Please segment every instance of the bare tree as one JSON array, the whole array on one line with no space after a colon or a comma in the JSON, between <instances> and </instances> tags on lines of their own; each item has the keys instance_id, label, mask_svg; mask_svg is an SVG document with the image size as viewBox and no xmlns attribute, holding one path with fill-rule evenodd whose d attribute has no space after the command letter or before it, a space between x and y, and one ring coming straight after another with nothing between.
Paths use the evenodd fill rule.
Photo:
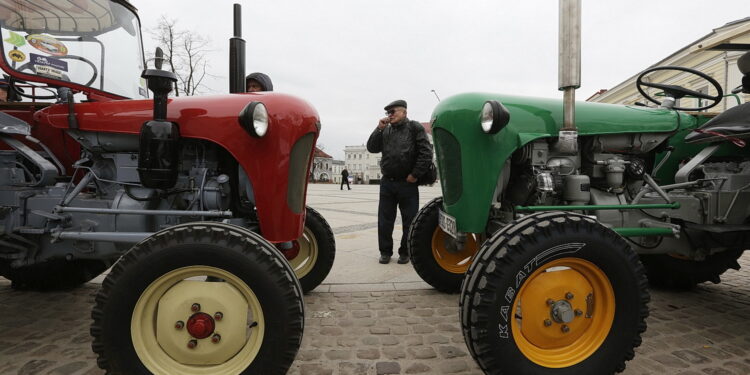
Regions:
<instances>
[{"instance_id":1,"label":"bare tree","mask_svg":"<svg viewBox=\"0 0 750 375\"><path fill-rule=\"evenodd\" d=\"M190 96L197 94L204 87L203 80L208 75L207 70L209 66L206 54L210 52L210 40L203 36L191 31L182 30L177 27L177 20L162 16L156 28L148 30L152 38L165 52L165 62L169 65L169 69L178 76L178 81L175 85L175 96L185 95Z\"/></svg>"}]
</instances>

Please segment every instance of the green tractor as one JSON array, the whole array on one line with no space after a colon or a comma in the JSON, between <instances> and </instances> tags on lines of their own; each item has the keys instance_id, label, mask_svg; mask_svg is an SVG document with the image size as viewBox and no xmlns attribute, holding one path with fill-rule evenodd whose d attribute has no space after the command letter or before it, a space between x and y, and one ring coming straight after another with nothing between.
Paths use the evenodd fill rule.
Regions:
<instances>
[{"instance_id":1,"label":"green tractor","mask_svg":"<svg viewBox=\"0 0 750 375\"><path fill-rule=\"evenodd\" d=\"M750 148L744 145L750 134L750 103L741 104L713 117L697 111L712 107L723 99L723 89L713 78L701 72L680 67L656 67L645 71L637 78L638 89L659 108L574 102L574 89L579 85L575 70L561 66L560 88L564 91L564 101L484 93L461 94L441 101L432 114L432 127L443 194L420 209L409 232L409 245L412 262L419 275L437 290L460 293L460 319L468 349L487 374L608 374L623 371L645 332L649 298L648 283L685 289L705 281L718 282L721 274L730 268L739 269L737 260L750 245ZM711 84L711 95L646 79L653 72L672 68ZM738 65L744 76L740 91L750 94L750 51L740 58ZM682 108L675 105L683 97L698 97L710 103L699 108ZM577 41L565 40L566 25L561 22L561 45L575 46ZM643 87L662 89L664 97L649 97Z\"/></svg>"}]
</instances>

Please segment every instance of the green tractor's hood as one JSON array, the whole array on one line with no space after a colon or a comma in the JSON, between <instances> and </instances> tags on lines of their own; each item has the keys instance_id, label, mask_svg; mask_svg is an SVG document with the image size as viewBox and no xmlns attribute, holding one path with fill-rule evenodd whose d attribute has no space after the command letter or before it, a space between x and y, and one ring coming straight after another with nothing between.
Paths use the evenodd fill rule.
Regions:
<instances>
[{"instance_id":1,"label":"green tractor's hood","mask_svg":"<svg viewBox=\"0 0 750 375\"><path fill-rule=\"evenodd\" d=\"M456 219L458 231L480 233L485 230L494 191L505 161L514 152L529 142L539 138L556 137L563 122L563 107L562 100L513 96L484 93L468 93L446 98L433 110L433 135L442 185L445 211ZM641 133L645 132L662 133L674 132L683 127L695 125L695 118L672 110L583 102L577 102L575 118L579 136L624 133ZM487 100L498 100L510 111L510 121L506 127L494 135L483 133L480 124L481 109Z\"/></svg>"}]
</instances>

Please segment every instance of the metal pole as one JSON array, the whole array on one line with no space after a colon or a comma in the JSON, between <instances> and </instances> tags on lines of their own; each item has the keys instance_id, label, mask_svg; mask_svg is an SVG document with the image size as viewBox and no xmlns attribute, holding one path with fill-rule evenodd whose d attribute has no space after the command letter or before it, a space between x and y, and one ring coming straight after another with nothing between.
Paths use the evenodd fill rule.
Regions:
<instances>
[{"instance_id":1,"label":"metal pole","mask_svg":"<svg viewBox=\"0 0 750 375\"><path fill-rule=\"evenodd\" d=\"M234 4L234 37L230 38L230 43L229 50L230 54L229 59L229 86L230 93L241 93L246 91L245 72L245 66L246 62L245 53L245 41L242 37L241 12L241 4Z\"/></svg>"},{"instance_id":2,"label":"metal pole","mask_svg":"<svg viewBox=\"0 0 750 375\"><path fill-rule=\"evenodd\" d=\"M74 212L82 213L107 214L147 215L156 216L162 215L175 216L186 216L225 217L232 217L233 215L231 211L196 211L174 210L149 210L127 209L113 209L95 208L69 207L57 206L53 211L57 213Z\"/></svg>"},{"instance_id":3,"label":"metal pole","mask_svg":"<svg viewBox=\"0 0 750 375\"><path fill-rule=\"evenodd\" d=\"M575 89L580 88L581 73L581 0L560 0L559 5L559 57L558 64L559 90L563 91L564 116L563 131L576 131L575 120Z\"/></svg>"}]
</instances>

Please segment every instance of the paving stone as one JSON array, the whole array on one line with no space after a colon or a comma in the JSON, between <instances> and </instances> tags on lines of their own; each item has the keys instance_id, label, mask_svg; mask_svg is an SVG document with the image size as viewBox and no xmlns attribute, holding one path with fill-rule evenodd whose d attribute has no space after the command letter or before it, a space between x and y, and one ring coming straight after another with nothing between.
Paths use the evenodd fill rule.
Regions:
<instances>
[{"instance_id":1,"label":"paving stone","mask_svg":"<svg viewBox=\"0 0 750 375\"><path fill-rule=\"evenodd\" d=\"M401 359L406 358L406 355L405 351L403 347L396 346L394 347L385 347L381 348L382 355L386 358L391 359Z\"/></svg>"},{"instance_id":2,"label":"paving stone","mask_svg":"<svg viewBox=\"0 0 750 375\"><path fill-rule=\"evenodd\" d=\"M673 368L685 368L689 367L689 365L675 356L666 354L659 354L661 355L656 355L651 358L656 361L668 367Z\"/></svg>"},{"instance_id":3,"label":"paving stone","mask_svg":"<svg viewBox=\"0 0 750 375\"><path fill-rule=\"evenodd\" d=\"M72 362L53 369L47 375L70 375L75 373L89 366L86 362L79 361L75 361L77 362Z\"/></svg>"},{"instance_id":4,"label":"paving stone","mask_svg":"<svg viewBox=\"0 0 750 375\"><path fill-rule=\"evenodd\" d=\"M448 361L441 362L439 366L442 372L442 373L449 374L457 373L468 370L468 366L465 360L450 360Z\"/></svg>"},{"instance_id":5,"label":"paving stone","mask_svg":"<svg viewBox=\"0 0 750 375\"><path fill-rule=\"evenodd\" d=\"M380 350L376 348L370 348L368 349L363 349L357 350L356 355L357 358L362 359L367 359L371 360L380 358Z\"/></svg>"},{"instance_id":6,"label":"paving stone","mask_svg":"<svg viewBox=\"0 0 750 375\"><path fill-rule=\"evenodd\" d=\"M366 374L369 367L369 363L360 363L340 362L338 368L338 375L361 375Z\"/></svg>"},{"instance_id":7,"label":"paving stone","mask_svg":"<svg viewBox=\"0 0 750 375\"><path fill-rule=\"evenodd\" d=\"M379 375L400 374L401 370L400 364L397 362L376 362L376 374Z\"/></svg>"},{"instance_id":8,"label":"paving stone","mask_svg":"<svg viewBox=\"0 0 750 375\"><path fill-rule=\"evenodd\" d=\"M694 364L702 364L712 362L709 358L690 350L681 350L672 352L672 354L681 359L689 363Z\"/></svg>"},{"instance_id":9,"label":"paving stone","mask_svg":"<svg viewBox=\"0 0 750 375\"><path fill-rule=\"evenodd\" d=\"M18 371L18 375L34 375L38 374L42 371L50 367L56 363L55 361L43 360L30 360L23 365Z\"/></svg>"},{"instance_id":10,"label":"paving stone","mask_svg":"<svg viewBox=\"0 0 750 375\"><path fill-rule=\"evenodd\" d=\"M436 358L437 354L433 348L428 346L420 346L416 347L410 347L406 350L410 355L417 359L429 359Z\"/></svg>"},{"instance_id":11,"label":"paving stone","mask_svg":"<svg viewBox=\"0 0 750 375\"><path fill-rule=\"evenodd\" d=\"M300 375L333 375L334 370L326 365L320 364L302 364L300 367Z\"/></svg>"}]
</instances>

